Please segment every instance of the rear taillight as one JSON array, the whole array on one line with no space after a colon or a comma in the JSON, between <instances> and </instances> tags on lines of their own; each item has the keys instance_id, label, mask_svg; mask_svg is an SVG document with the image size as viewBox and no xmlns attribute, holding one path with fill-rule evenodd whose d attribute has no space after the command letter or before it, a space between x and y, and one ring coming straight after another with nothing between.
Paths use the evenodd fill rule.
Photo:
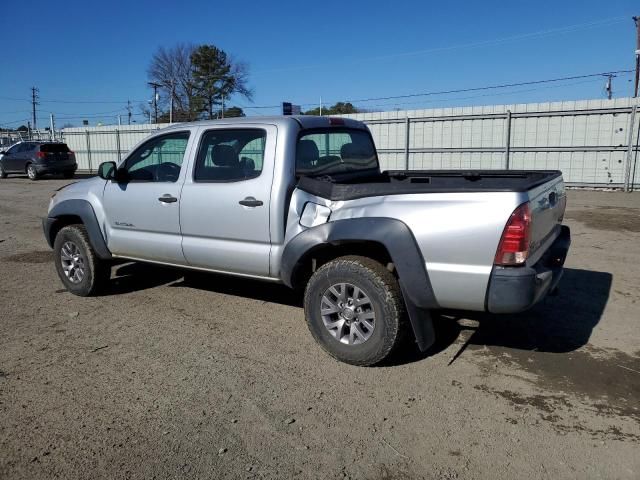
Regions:
<instances>
[{"instance_id":1,"label":"rear taillight","mask_svg":"<svg viewBox=\"0 0 640 480\"><path fill-rule=\"evenodd\" d=\"M506 266L516 266L524 264L528 256L529 251L531 216L528 204L526 203L519 206L511 215L504 229L495 258L495 265Z\"/></svg>"},{"instance_id":2,"label":"rear taillight","mask_svg":"<svg viewBox=\"0 0 640 480\"><path fill-rule=\"evenodd\" d=\"M38 153L37 151L37 158L44 158L46 157L46 153L44 152L39 151Z\"/></svg>"}]
</instances>

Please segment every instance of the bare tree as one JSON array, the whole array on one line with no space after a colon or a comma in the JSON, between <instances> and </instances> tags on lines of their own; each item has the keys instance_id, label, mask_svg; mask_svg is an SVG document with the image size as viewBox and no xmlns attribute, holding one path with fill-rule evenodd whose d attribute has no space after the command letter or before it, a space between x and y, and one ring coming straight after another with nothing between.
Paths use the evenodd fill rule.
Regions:
<instances>
[{"instance_id":1,"label":"bare tree","mask_svg":"<svg viewBox=\"0 0 640 480\"><path fill-rule=\"evenodd\" d=\"M192 75L192 55L196 48L193 44L180 43L170 48L160 47L154 54L147 72L149 81L160 84L166 95L161 95L160 104L163 110L168 110L171 97L173 97L174 121L195 120L202 109L202 103L197 94Z\"/></svg>"}]
</instances>

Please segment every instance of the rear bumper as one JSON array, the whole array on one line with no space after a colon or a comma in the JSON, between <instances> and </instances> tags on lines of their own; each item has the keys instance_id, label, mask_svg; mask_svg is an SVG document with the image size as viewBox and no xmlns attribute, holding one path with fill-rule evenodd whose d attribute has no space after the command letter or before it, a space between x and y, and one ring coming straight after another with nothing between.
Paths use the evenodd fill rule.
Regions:
<instances>
[{"instance_id":1,"label":"rear bumper","mask_svg":"<svg viewBox=\"0 0 640 480\"><path fill-rule=\"evenodd\" d=\"M556 287L562 275L563 267L571 242L569 226L562 226L560 234L541 258L535 265L520 267L494 267L491 276L486 301L486 310L492 313L516 313L529 309Z\"/></svg>"},{"instance_id":2,"label":"rear bumper","mask_svg":"<svg viewBox=\"0 0 640 480\"><path fill-rule=\"evenodd\" d=\"M39 164L33 163L34 166L38 174L52 174L61 173L74 172L78 169L77 163L65 164L53 164L55 163L47 164Z\"/></svg>"}]
</instances>

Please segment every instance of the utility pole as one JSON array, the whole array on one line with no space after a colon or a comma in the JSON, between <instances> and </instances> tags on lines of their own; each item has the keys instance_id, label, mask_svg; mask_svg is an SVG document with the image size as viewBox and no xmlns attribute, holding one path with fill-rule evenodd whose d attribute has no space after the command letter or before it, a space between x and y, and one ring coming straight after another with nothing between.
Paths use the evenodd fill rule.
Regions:
<instances>
[{"instance_id":1,"label":"utility pole","mask_svg":"<svg viewBox=\"0 0 640 480\"><path fill-rule=\"evenodd\" d=\"M148 82L148 86L149 85L153 88L154 92L153 100L154 112L154 121L157 125L158 121L158 104L157 106L158 98L158 89L163 85L153 82Z\"/></svg>"},{"instance_id":2,"label":"utility pole","mask_svg":"<svg viewBox=\"0 0 640 480\"><path fill-rule=\"evenodd\" d=\"M606 74L605 77L607 77L607 81L605 85L605 91L607 95L607 99L610 100L612 99L612 93L613 95L612 86L612 78L616 77L616 75L610 74Z\"/></svg>"},{"instance_id":3,"label":"utility pole","mask_svg":"<svg viewBox=\"0 0 640 480\"><path fill-rule=\"evenodd\" d=\"M128 112L128 125L131 125L132 109L131 103L130 100L127 100L127 106L126 108Z\"/></svg>"},{"instance_id":4,"label":"utility pole","mask_svg":"<svg viewBox=\"0 0 640 480\"><path fill-rule=\"evenodd\" d=\"M322 98L320 95L319 108L319 116L322 116Z\"/></svg>"},{"instance_id":5,"label":"utility pole","mask_svg":"<svg viewBox=\"0 0 640 480\"><path fill-rule=\"evenodd\" d=\"M634 15L633 19L635 23L636 27L636 46L635 55L636 63L635 72L635 76L634 97L638 97L639 84L640 78L640 17Z\"/></svg>"},{"instance_id":6,"label":"utility pole","mask_svg":"<svg viewBox=\"0 0 640 480\"><path fill-rule=\"evenodd\" d=\"M37 129L36 116L36 107L39 103L38 100L37 102L38 98L39 89L35 87L31 87L32 95L32 119L33 129L35 130Z\"/></svg>"},{"instance_id":7,"label":"utility pole","mask_svg":"<svg viewBox=\"0 0 640 480\"><path fill-rule=\"evenodd\" d=\"M224 94L221 94L221 118L224 119Z\"/></svg>"},{"instance_id":8,"label":"utility pole","mask_svg":"<svg viewBox=\"0 0 640 480\"><path fill-rule=\"evenodd\" d=\"M50 115L50 127L51 133L50 131L51 137L51 139L55 141L56 140L55 129L55 125L54 116L52 112Z\"/></svg>"},{"instance_id":9,"label":"utility pole","mask_svg":"<svg viewBox=\"0 0 640 480\"><path fill-rule=\"evenodd\" d=\"M173 116L174 100L175 88L173 80L172 80L171 84L170 103L169 119L169 123L173 123Z\"/></svg>"}]
</instances>

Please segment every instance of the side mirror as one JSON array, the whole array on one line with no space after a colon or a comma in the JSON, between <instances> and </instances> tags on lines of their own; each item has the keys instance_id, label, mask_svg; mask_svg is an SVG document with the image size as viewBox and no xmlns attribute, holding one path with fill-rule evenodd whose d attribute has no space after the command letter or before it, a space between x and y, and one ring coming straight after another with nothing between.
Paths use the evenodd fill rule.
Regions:
<instances>
[{"instance_id":1,"label":"side mirror","mask_svg":"<svg viewBox=\"0 0 640 480\"><path fill-rule=\"evenodd\" d=\"M105 180L111 180L115 179L116 166L115 162L104 162L99 165L98 170L98 176Z\"/></svg>"}]
</instances>

